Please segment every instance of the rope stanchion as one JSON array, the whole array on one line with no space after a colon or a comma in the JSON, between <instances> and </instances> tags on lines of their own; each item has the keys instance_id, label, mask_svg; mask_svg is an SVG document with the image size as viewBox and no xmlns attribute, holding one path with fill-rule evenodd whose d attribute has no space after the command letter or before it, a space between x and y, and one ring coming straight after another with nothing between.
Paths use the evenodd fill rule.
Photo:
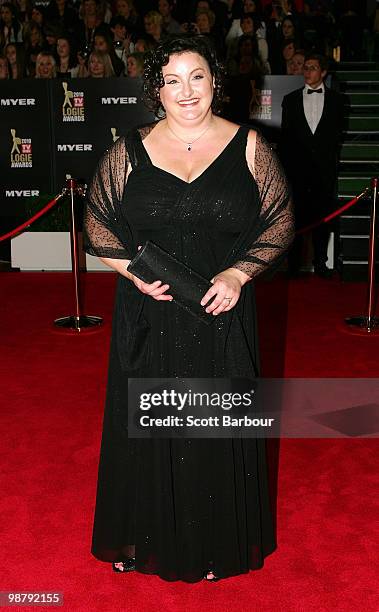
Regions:
<instances>
[{"instance_id":1,"label":"rope stanchion","mask_svg":"<svg viewBox=\"0 0 379 612\"><path fill-rule=\"evenodd\" d=\"M74 284L75 302L75 314L62 317L55 319L54 324L63 331L79 333L85 331L93 330L94 327L101 325L103 321L101 317L92 315L86 315L82 314L82 304L80 286L80 271L79 260L78 237L75 207L75 193L83 197L84 193L84 189L77 185L76 181L70 177L67 177L65 193L70 194L70 231L72 271Z\"/></svg>"},{"instance_id":2,"label":"rope stanchion","mask_svg":"<svg viewBox=\"0 0 379 612\"><path fill-rule=\"evenodd\" d=\"M378 187L378 178L373 178L371 184L373 192L372 201L370 229L369 242L368 273L368 279L366 315L356 316L346 318L345 321L351 333L361 335L379 335L379 318L374 316L375 310L375 270L376 248L377 203Z\"/></svg>"},{"instance_id":3,"label":"rope stanchion","mask_svg":"<svg viewBox=\"0 0 379 612\"><path fill-rule=\"evenodd\" d=\"M39 211L29 219L11 231L4 235L0 236L0 242L13 238L29 227L38 219L52 208L62 198L69 194L71 203L70 210L70 227L71 257L72 271L74 283L75 301L75 314L68 316L59 318L54 321L54 324L63 331L76 332L81 332L85 330L92 330L102 324L102 318L98 316L82 314L80 283L80 277L78 237L75 208L75 193L81 196L85 195L85 187L78 185L74 179L67 177L66 185L64 189Z\"/></svg>"}]
</instances>

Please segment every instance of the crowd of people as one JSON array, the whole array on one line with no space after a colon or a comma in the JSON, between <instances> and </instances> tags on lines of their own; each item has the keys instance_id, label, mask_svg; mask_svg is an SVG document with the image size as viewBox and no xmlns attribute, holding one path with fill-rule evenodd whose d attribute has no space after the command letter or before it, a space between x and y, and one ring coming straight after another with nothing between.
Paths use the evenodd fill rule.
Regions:
<instances>
[{"instance_id":1,"label":"crowd of people","mask_svg":"<svg viewBox=\"0 0 379 612\"><path fill-rule=\"evenodd\" d=\"M255 78L265 74L302 74L305 53L311 49L332 58L337 54L339 59L362 59L362 33L375 30L375 6L370 9L371 3L356 0L217 0L30 0L13 0L0 3L0 79L75 77L102 78L116 76L138 77L142 74L144 54L169 35L184 32L200 33L211 39L231 78L241 75L251 75Z\"/></svg>"}]
</instances>

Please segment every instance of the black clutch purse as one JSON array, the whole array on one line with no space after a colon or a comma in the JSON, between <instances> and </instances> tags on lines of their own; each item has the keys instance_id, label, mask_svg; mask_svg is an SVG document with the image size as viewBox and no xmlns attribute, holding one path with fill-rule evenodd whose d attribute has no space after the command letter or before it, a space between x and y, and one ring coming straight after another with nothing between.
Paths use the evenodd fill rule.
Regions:
<instances>
[{"instance_id":1,"label":"black clutch purse","mask_svg":"<svg viewBox=\"0 0 379 612\"><path fill-rule=\"evenodd\" d=\"M188 312L208 325L216 318L213 314L205 312L205 307L201 306L200 302L203 296L212 285L210 281L206 279L151 241L147 241L137 254L130 262L127 269L128 271L146 283L151 283L157 280L161 280L163 284L169 284L169 294L173 296L173 301ZM211 304L212 298L207 305Z\"/></svg>"}]
</instances>

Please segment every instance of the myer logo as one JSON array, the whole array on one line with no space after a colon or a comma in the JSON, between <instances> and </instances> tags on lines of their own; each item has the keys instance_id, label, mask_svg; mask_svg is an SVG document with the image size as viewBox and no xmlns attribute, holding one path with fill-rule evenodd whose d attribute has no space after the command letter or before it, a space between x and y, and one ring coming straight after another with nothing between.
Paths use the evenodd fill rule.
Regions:
<instances>
[{"instance_id":1,"label":"myer logo","mask_svg":"<svg viewBox=\"0 0 379 612\"><path fill-rule=\"evenodd\" d=\"M39 195L39 190L28 189L24 189L22 190L6 190L5 192L5 196L8 197L38 197Z\"/></svg>"},{"instance_id":2,"label":"myer logo","mask_svg":"<svg viewBox=\"0 0 379 612\"><path fill-rule=\"evenodd\" d=\"M57 146L57 150L63 152L75 152L88 151L92 151L93 149L93 145L91 144L58 144Z\"/></svg>"},{"instance_id":3,"label":"myer logo","mask_svg":"<svg viewBox=\"0 0 379 612\"><path fill-rule=\"evenodd\" d=\"M35 105L35 98L1 98L0 101L0 105L3 106L31 106Z\"/></svg>"},{"instance_id":4,"label":"myer logo","mask_svg":"<svg viewBox=\"0 0 379 612\"><path fill-rule=\"evenodd\" d=\"M64 99L62 107L63 122L85 122L84 101L84 93L72 91L68 89L68 82L62 82L62 85L64 93Z\"/></svg>"},{"instance_id":5,"label":"myer logo","mask_svg":"<svg viewBox=\"0 0 379 612\"><path fill-rule=\"evenodd\" d=\"M32 143L30 138L21 138L16 135L16 130L12 128L10 131L12 138L12 146L10 156L10 162L11 168L32 168Z\"/></svg>"},{"instance_id":6,"label":"myer logo","mask_svg":"<svg viewBox=\"0 0 379 612\"><path fill-rule=\"evenodd\" d=\"M102 97L101 102L103 104L115 105L120 104L137 104L137 98L135 97Z\"/></svg>"}]
</instances>

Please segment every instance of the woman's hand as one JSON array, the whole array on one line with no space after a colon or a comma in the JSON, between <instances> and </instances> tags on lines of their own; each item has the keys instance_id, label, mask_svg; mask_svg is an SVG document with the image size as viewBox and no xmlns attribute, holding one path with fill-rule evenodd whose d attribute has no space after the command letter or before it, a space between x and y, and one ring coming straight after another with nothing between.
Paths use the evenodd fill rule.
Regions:
<instances>
[{"instance_id":1,"label":"woman's hand","mask_svg":"<svg viewBox=\"0 0 379 612\"><path fill-rule=\"evenodd\" d=\"M169 284L162 284L162 281L158 280L150 284L146 283L139 279L135 276L129 273L129 278L141 292L159 301L173 301L173 296L165 293L169 288Z\"/></svg>"},{"instance_id":2,"label":"woman's hand","mask_svg":"<svg viewBox=\"0 0 379 612\"><path fill-rule=\"evenodd\" d=\"M231 310L237 303L240 296L242 286L250 279L246 274L234 268L230 268L218 274L211 280L213 284L202 298L201 303L203 307L209 300L214 297L212 303L205 309L207 313L211 313L215 315Z\"/></svg>"}]
</instances>

